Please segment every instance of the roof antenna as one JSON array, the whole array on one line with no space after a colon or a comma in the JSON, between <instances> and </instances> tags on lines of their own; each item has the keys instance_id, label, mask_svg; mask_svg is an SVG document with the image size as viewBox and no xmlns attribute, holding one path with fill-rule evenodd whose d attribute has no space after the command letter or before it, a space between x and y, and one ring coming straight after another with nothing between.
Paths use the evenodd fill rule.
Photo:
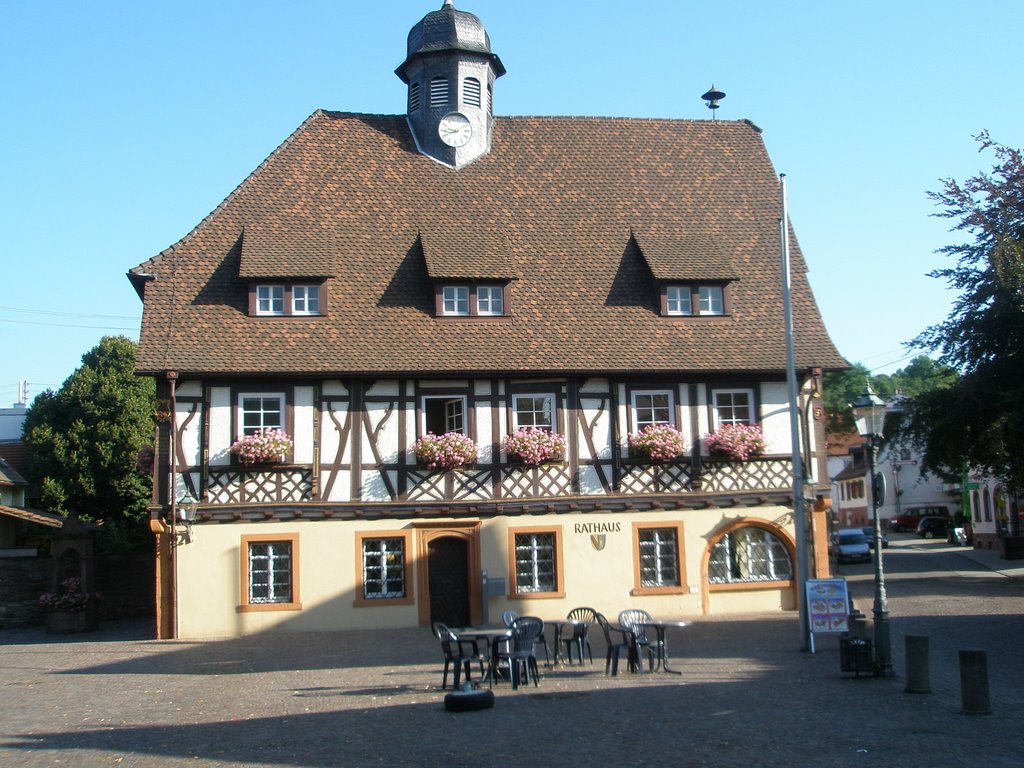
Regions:
<instances>
[{"instance_id":1,"label":"roof antenna","mask_svg":"<svg viewBox=\"0 0 1024 768\"><path fill-rule=\"evenodd\" d=\"M707 106L712 112L712 120L715 121L715 112L720 106L719 102L727 95L723 92L715 88L714 84L712 84L711 88L701 96L701 99L705 101Z\"/></svg>"}]
</instances>

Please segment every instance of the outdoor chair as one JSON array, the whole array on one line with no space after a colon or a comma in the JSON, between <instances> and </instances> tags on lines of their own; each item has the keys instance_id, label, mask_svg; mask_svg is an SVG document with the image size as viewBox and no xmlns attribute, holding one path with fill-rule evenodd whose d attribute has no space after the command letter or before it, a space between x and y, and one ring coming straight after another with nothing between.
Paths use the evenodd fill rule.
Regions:
<instances>
[{"instance_id":1,"label":"outdoor chair","mask_svg":"<svg viewBox=\"0 0 1024 768\"><path fill-rule=\"evenodd\" d=\"M631 650L630 644L627 639L627 633L623 633L617 641L612 634L618 630L613 629L605 616L599 612L595 612L595 619L603 633L606 645L606 665L605 674L608 675L610 670L612 676L616 676L618 672L619 654L625 650L628 659Z\"/></svg>"},{"instance_id":2,"label":"outdoor chair","mask_svg":"<svg viewBox=\"0 0 1024 768\"><path fill-rule=\"evenodd\" d=\"M460 683L460 679L464 669L467 682L471 679L471 667L474 660L480 663L481 679L484 675L484 665L485 657L480 653L476 640L460 640L455 632L442 622L434 622L433 627L433 632L440 642L445 662L443 674L442 689L446 688L448 673L450 667L454 666L453 677L453 689L458 690Z\"/></svg>"},{"instance_id":3,"label":"outdoor chair","mask_svg":"<svg viewBox=\"0 0 1024 768\"><path fill-rule=\"evenodd\" d=\"M513 610L505 610L502 615L502 621L506 627L512 627L514 621L520 618L520 614ZM549 649L546 640L546 636L543 630L537 639L536 643L543 645L545 657L545 664L550 667L550 660Z\"/></svg>"},{"instance_id":4,"label":"outdoor chair","mask_svg":"<svg viewBox=\"0 0 1024 768\"><path fill-rule=\"evenodd\" d=\"M522 678L528 685L532 677L535 686L539 686L539 672L535 650L535 644L539 636L543 631L544 622L536 617L527 616L516 619L511 626L511 633L509 646L507 650L499 651L499 658L508 662L513 690L517 688Z\"/></svg>"},{"instance_id":5,"label":"outdoor chair","mask_svg":"<svg viewBox=\"0 0 1024 768\"><path fill-rule=\"evenodd\" d=\"M619 612L619 626L628 631L628 640L630 647L630 663L632 668L639 672L643 672L643 655L647 653L650 671L653 671L657 654L656 642L649 639L646 633L646 623L653 622L653 618L647 611L638 609L632 609Z\"/></svg>"},{"instance_id":6,"label":"outdoor chair","mask_svg":"<svg viewBox=\"0 0 1024 768\"><path fill-rule=\"evenodd\" d=\"M593 663L592 651L589 639L589 627L595 621L596 611L588 607L578 607L569 612L567 616L568 620L574 622L572 636L561 639L566 647L566 660L571 666L572 660L572 650L575 646L581 666L584 660L583 655L584 646L586 649L591 663Z\"/></svg>"}]
</instances>

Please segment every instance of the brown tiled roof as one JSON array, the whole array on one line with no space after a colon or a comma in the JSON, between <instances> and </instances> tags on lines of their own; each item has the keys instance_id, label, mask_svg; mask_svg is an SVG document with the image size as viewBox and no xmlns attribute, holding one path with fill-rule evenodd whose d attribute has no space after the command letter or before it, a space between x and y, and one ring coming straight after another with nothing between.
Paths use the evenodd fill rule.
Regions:
<instances>
[{"instance_id":1,"label":"brown tiled roof","mask_svg":"<svg viewBox=\"0 0 1024 768\"><path fill-rule=\"evenodd\" d=\"M337 239L345 233L310 228L290 219L275 222L257 221L246 223L241 241L239 276L247 278L326 277L334 275L336 270L335 257L338 251Z\"/></svg>"},{"instance_id":2,"label":"brown tiled roof","mask_svg":"<svg viewBox=\"0 0 1024 768\"><path fill-rule=\"evenodd\" d=\"M675 231L661 227L661 231L633 232L634 237L655 280L664 282L725 281L735 280L740 276L728 254L716 240L710 237Z\"/></svg>"},{"instance_id":3,"label":"brown tiled roof","mask_svg":"<svg viewBox=\"0 0 1024 768\"><path fill-rule=\"evenodd\" d=\"M783 371L786 361L777 223L780 212L778 181L758 131L746 122L552 117L496 118L491 153L456 172L417 153L404 117L316 112L213 212L180 241L132 271L147 276L138 369L143 372L226 373L372 374L693 371ZM248 317L244 273L249 276L276 265L301 278L328 271L328 314L323 317ZM508 320L435 317L432 274L509 277L500 260L507 241L508 272L514 272ZM695 279L723 279L725 258L737 277L726 317L660 317L652 275L693 275ZM799 246L792 242L792 282L797 366L829 369L846 367L825 329L808 284ZM266 241L249 259L243 234L255 228ZM457 255L450 244L479 243L479 253ZM672 265L672 243L691 243ZM312 244L311 266L305 266L301 244ZM330 270L324 266L323 243L331 243ZM436 234L449 250L430 247ZM642 255L632 234L651 252Z\"/></svg>"},{"instance_id":4,"label":"brown tiled roof","mask_svg":"<svg viewBox=\"0 0 1024 768\"><path fill-rule=\"evenodd\" d=\"M0 505L0 515L23 520L56 528L62 527L64 518L56 514L24 508L13 507L5 505Z\"/></svg>"},{"instance_id":5,"label":"brown tiled roof","mask_svg":"<svg viewBox=\"0 0 1024 768\"><path fill-rule=\"evenodd\" d=\"M508 280L517 277L511 254L511 246L504 233L487 228L461 228L429 227L420 231L420 242L428 276L435 280L458 279L473 279Z\"/></svg>"},{"instance_id":6,"label":"brown tiled roof","mask_svg":"<svg viewBox=\"0 0 1024 768\"><path fill-rule=\"evenodd\" d=\"M12 465L7 462L4 458L0 457L0 485L13 487L14 486L27 486L28 482Z\"/></svg>"}]
</instances>

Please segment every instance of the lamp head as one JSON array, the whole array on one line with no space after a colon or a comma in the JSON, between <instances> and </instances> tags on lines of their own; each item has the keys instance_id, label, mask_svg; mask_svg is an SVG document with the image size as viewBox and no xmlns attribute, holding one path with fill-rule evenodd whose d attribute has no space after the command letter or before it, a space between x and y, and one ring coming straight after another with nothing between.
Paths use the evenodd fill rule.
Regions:
<instances>
[{"instance_id":1,"label":"lamp head","mask_svg":"<svg viewBox=\"0 0 1024 768\"><path fill-rule=\"evenodd\" d=\"M865 390L851 405L853 411L858 433L861 437L868 438L882 435L886 412L886 404L872 389L867 382Z\"/></svg>"}]
</instances>

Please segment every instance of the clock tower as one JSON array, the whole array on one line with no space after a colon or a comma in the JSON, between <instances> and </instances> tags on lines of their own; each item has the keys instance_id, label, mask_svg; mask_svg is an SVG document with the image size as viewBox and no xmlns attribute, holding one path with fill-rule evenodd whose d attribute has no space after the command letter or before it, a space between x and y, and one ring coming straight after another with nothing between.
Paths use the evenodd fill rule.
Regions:
<instances>
[{"instance_id":1,"label":"clock tower","mask_svg":"<svg viewBox=\"0 0 1024 768\"><path fill-rule=\"evenodd\" d=\"M472 14L455 9L452 0L445 0L441 9L427 14L409 33L406 59L395 72L408 87L407 114L409 124L420 152L448 166L459 169L486 154L490 148L493 124L493 81L505 73L505 69L497 55L491 52L489 38L479 18Z\"/></svg>"}]
</instances>

